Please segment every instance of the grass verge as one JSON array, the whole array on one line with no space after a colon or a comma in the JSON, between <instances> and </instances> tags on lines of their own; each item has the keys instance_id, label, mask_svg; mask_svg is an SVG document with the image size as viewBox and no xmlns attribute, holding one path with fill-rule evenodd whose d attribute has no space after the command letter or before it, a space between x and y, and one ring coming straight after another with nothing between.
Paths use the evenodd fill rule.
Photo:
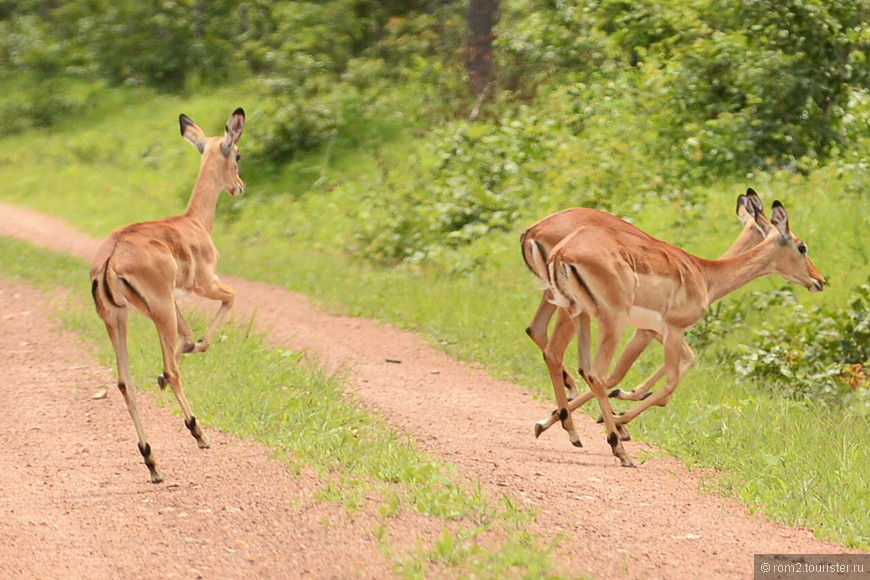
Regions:
<instances>
[{"instance_id":1,"label":"grass verge","mask_svg":"<svg viewBox=\"0 0 870 580\"><path fill-rule=\"evenodd\" d=\"M318 500L338 502L350 511L357 509L365 498L380 497L381 527L363 532L375 534L395 563L395 571L403 578L426 578L437 572L466 577L560 577L550 557L553 546L525 531L532 514L518 510L507 497L491 499L479 489L457 484L452 466L431 460L408 438L396 434L344 395L342 375L330 375L302 354L274 348L248 326L226 325L218 337L221 360L235 360L233 365L215 364L215 357L188 357L183 361L186 389L204 423L269 446L294 471L312 467L325 482ZM3 277L25 280L44 290L62 288L69 290L69 303L57 314L65 324L85 339L106 366L114 364L113 354L87 295L86 266L80 260L42 250L22 242L0 237ZM392 519L407 508L440 521L444 531L412 554L393 554L384 539ZM137 315L130 318L131 367L137 384L150 384L154 366L159 357L153 327L144 317ZM193 315L190 321L199 328L207 321ZM165 404L175 406L171 396L165 395Z\"/></svg>"}]
</instances>

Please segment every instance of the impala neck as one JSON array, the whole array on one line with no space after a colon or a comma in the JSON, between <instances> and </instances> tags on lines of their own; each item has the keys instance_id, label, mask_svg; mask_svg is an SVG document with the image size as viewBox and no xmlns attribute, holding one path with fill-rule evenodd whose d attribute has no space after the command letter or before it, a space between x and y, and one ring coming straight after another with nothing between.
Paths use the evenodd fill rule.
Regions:
<instances>
[{"instance_id":1,"label":"impala neck","mask_svg":"<svg viewBox=\"0 0 870 580\"><path fill-rule=\"evenodd\" d=\"M201 168L185 213L186 216L194 218L201 222L210 233L213 226L216 209L217 199L223 188L216 176L209 170L209 166L204 159Z\"/></svg>"},{"instance_id":2,"label":"impala neck","mask_svg":"<svg viewBox=\"0 0 870 580\"><path fill-rule=\"evenodd\" d=\"M768 274L774 273L773 262L773 255L779 242L779 235L771 235L761 243L747 251L735 257L716 260L708 260L698 259L698 264L704 275L708 291L708 299L709 305L753 280Z\"/></svg>"}]
</instances>

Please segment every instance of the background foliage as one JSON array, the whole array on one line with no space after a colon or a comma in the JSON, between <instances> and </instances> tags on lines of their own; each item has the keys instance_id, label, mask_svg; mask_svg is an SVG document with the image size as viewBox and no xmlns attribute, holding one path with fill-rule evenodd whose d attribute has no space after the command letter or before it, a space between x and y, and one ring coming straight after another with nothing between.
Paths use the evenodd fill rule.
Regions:
<instances>
[{"instance_id":1,"label":"background foliage","mask_svg":"<svg viewBox=\"0 0 870 580\"><path fill-rule=\"evenodd\" d=\"M183 207L192 167L173 123L182 110L215 131L223 112L241 104L249 113L242 172L248 185L246 196L221 200L215 235L223 252L221 270L301 290L338 310L390 320L425 334L458 356L480 361L493 371L546 392L538 357L522 332L535 305L537 290L519 259L517 236L525 226L550 212L579 204L604 209L632 219L652 234L705 257L720 254L736 231L732 200L749 185L770 203L779 196L830 285L820 296L782 290L780 281L760 281L716 305L691 334L701 360L668 407L645 414L638 427L650 438L692 462L734 471L728 485L749 502L776 506L785 488L838 498L840 506L828 516L794 515L791 519L813 527L835 525L866 493L867 380L868 165L870 165L869 31L864 0L514 0L503 3L494 36L495 77L475 120L463 61L466 3L455 0L204 1L0 0L0 196L62 216L100 236L119 224L167 215L167 207ZM852 520L834 533L854 545L867 545L866 522ZM826 437L830 431L854 437L858 449L847 458ZM777 485L763 490L751 471L763 465ZM654 350L638 364L638 375L659 361ZM777 421L800 424L791 441ZM824 482L813 479L819 465L831 466ZM769 448L757 434L773 422ZM819 504L793 494L794 507Z\"/></svg>"}]
</instances>

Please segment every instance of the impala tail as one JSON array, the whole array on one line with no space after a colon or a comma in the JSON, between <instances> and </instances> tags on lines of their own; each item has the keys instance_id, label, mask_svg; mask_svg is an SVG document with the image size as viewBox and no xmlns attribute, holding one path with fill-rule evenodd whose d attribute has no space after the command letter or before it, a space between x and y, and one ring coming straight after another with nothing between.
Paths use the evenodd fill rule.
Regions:
<instances>
[{"instance_id":1,"label":"impala tail","mask_svg":"<svg viewBox=\"0 0 870 580\"><path fill-rule=\"evenodd\" d=\"M112 267L112 254L109 254L104 260L96 260L90 272L92 295L98 311L105 311L115 308L126 308L128 303L123 282Z\"/></svg>"},{"instance_id":2,"label":"impala tail","mask_svg":"<svg viewBox=\"0 0 870 580\"><path fill-rule=\"evenodd\" d=\"M535 239L526 240L525 233L522 239L522 248L524 261L533 274L544 282L544 287L547 287L548 273L547 260L548 258L546 249L542 243Z\"/></svg>"}]
</instances>

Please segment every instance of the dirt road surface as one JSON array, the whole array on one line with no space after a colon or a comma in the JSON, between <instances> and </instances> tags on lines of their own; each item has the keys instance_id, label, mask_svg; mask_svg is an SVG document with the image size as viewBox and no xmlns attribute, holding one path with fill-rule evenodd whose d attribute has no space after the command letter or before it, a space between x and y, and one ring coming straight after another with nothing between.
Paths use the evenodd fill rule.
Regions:
<instances>
[{"instance_id":1,"label":"dirt road surface","mask_svg":"<svg viewBox=\"0 0 870 580\"><path fill-rule=\"evenodd\" d=\"M51 314L52 296L3 278L0 265L0 347L6 380L0 384L0 578L391 578L390 564L371 533L380 520L376 504L366 505L351 515L312 497L322 483L311 474L291 475L265 448L209 428L212 449L199 451L176 414L154 404L149 392L139 394L140 407L167 482L151 485L135 449L135 433L121 398L112 387L104 399L91 398L101 387L115 385L114 370L98 365L75 336L61 329ZM743 505L698 491L700 473L688 471L679 461L656 454L637 469L620 468L610 453L600 427L581 414L575 420L585 448L575 450L559 428L535 440L531 426L552 408L517 386L497 380L432 348L415 335L374 321L330 314L315 309L304 297L273 286L223 276L223 280L238 292L234 317L244 322L254 317L270 342L283 348L311 353L328 365L350 367L349 386L364 406L377 410L391 427L411 434L422 449L441 461L453 463L463 476L480 482L494 498L504 494L538 514L531 531L546 540L565 535L556 557L573 574L607 578L752 578L753 553L844 553L855 551L813 538L810 531L775 524L749 514ZM98 243L56 219L0 202L0 235L15 236L43 247L89 259ZM411 512L390 522L390 541L399 548L437 532L432 522ZM651 446L633 441L626 448L633 455ZM215 305L191 300L184 307L214 309ZM529 363L540 359L530 342ZM219 343L204 356L218 356Z\"/></svg>"}]
</instances>

